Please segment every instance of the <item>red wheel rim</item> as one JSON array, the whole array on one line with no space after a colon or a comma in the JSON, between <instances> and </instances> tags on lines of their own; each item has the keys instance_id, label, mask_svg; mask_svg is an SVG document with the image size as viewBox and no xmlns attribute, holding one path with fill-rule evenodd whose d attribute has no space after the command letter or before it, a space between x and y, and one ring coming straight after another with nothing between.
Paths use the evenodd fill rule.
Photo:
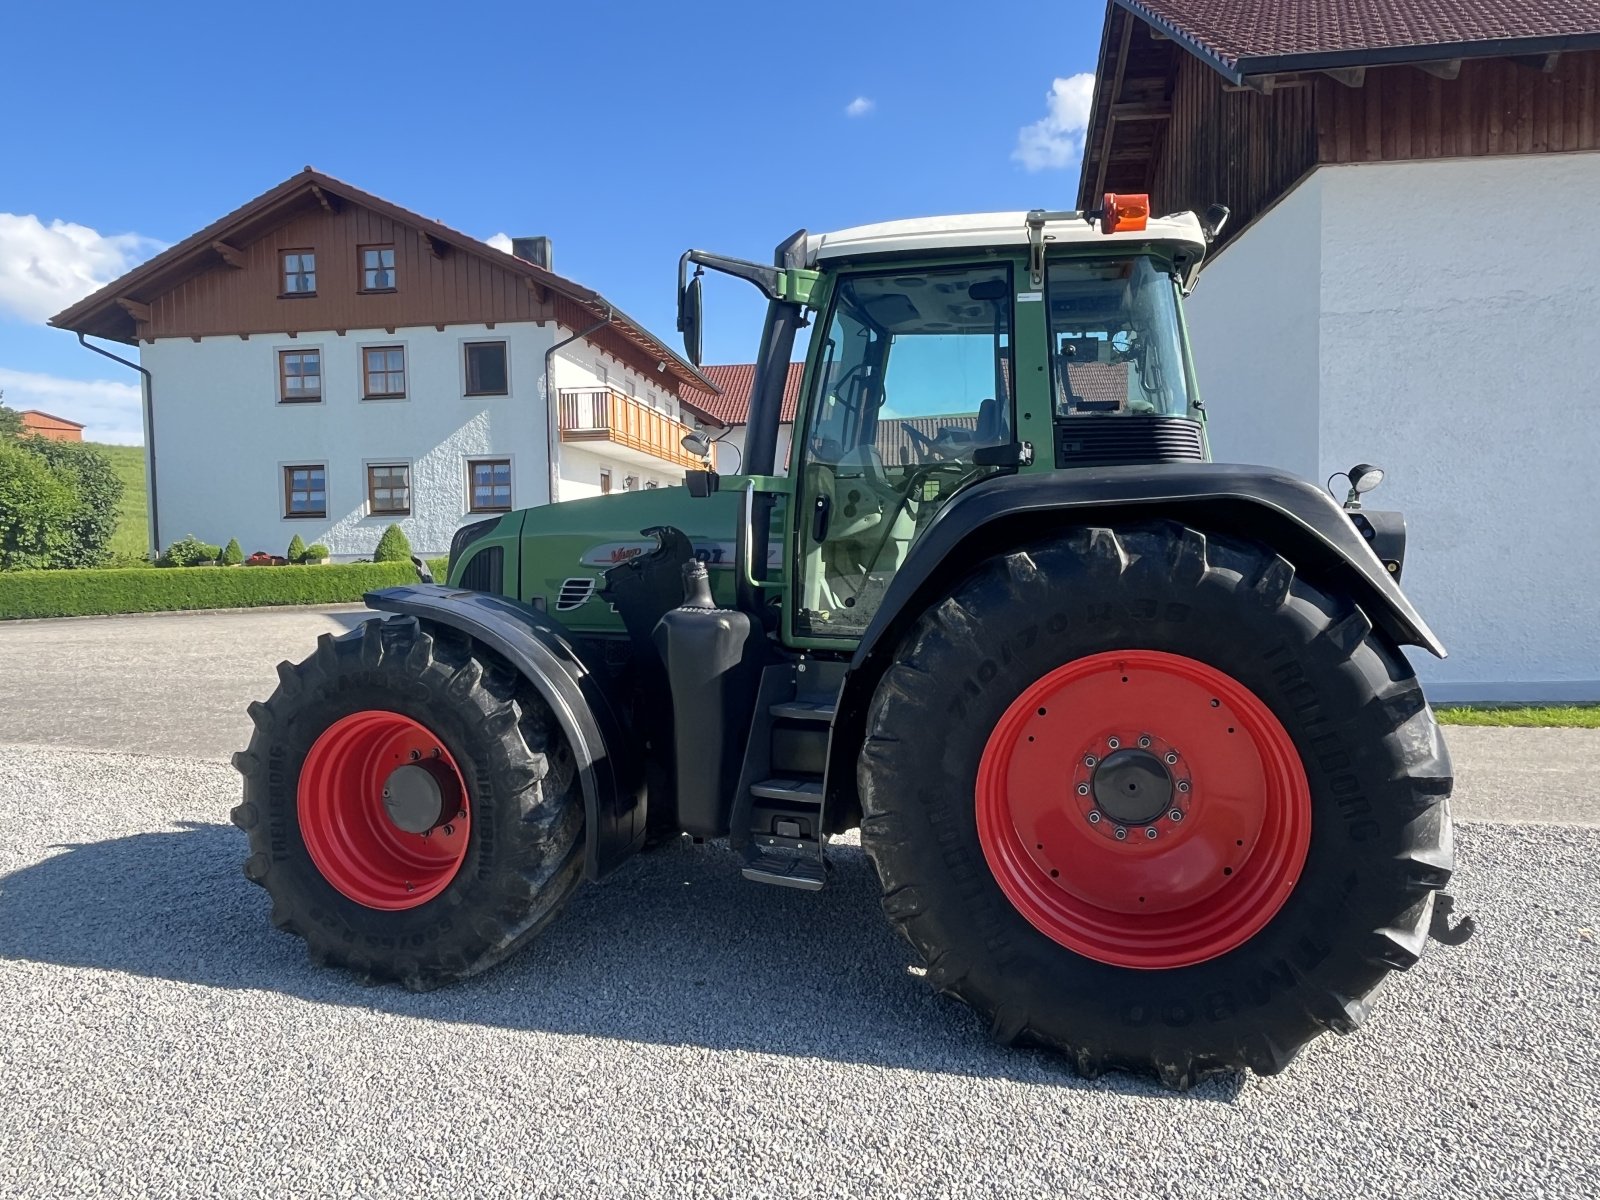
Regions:
<instances>
[{"instance_id":1,"label":"red wheel rim","mask_svg":"<svg viewBox=\"0 0 1600 1200\"><path fill-rule=\"evenodd\" d=\"M1033 683L1003 714L986 744L977 779L977 828L985 859L1004 894L1032 925L1066 948L1106 964L1145 969L1179 968L1226 954L1256 935L1282 907L1298 880L1310 844L1310 791L1299 755L1282 724L1254 694L1224 672L1184 656L1140 650L1096 654L1065 664Z\"/></svg>"},{"instance_id":2,"label":"red wheel rim","mask_svg":"<svg viewBox=\"0 0 1600 1200\"><path fill-rule=\"evenodd\" d=\"M421 906L441 893L458 873L470 840L470 815L466 786L457 764L439 739L421 723L389 710L365 710L339 719L316 739L302 766L296 800L301 834L312 861L330 885L351 900L373 909L400 910ZM398 809L402 797L413 806Z\"/></svg>"}]
</instances>

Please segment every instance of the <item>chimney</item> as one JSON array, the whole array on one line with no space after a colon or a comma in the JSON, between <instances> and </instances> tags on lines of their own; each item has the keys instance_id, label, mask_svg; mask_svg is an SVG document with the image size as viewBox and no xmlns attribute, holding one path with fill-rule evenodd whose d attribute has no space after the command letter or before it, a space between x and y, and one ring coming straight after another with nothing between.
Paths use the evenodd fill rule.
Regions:
<instances>
[{"instance_id":1,"label":"chimney","mask_svg":"<svg viewBox=\"0 0 1600 1200\"><path fill-rule=\"evenodd\" d=\"M552 247L550 237L539 236L512 238L512 255L548 270L553 270L552 261Z\"/></svg>"}]
</instances>

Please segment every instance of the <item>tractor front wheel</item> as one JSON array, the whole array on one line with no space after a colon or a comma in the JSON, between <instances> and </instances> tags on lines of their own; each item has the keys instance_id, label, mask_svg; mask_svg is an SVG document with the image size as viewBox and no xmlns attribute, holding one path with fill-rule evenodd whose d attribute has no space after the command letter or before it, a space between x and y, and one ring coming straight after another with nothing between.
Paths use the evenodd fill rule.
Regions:
<instances>
[{"instance_id":1,"label":"tractor front wheel","mask_svg":"<svg viewBox=\"0 0 1600 1200\"><path fill-rule=\"evenodd\" d=\"M1274 1074L1322 1029L1348 1033L1366 1018L1368 999L1388 972L1414 964L1427 938L1434 896L1450 875L1449 759L1421 690L1401 653L1352 602L1311 584L1267 547L1166 522L1076 530L991 560L922 617L904 639L875 696L857 776L864 810L862 840L882 879L886 910L926 959L930 982L982 1012L998 1037L1060 1049L1087 1076L1113 1067L1154 1074L1174 1088L1241 1066Z\"/></svg>"},{"instance_id":2,"label":"tractor front wheel","mask_svg":"<svg viewBox=\"0 0 1600 1200\"><path fill-rule=\"evenodd\" d=\"M427 632L414 618L372 619L347 637L322 636L316 652L300 665L280 664L280 685L269 701L250 706L256 729L249 747L233 760L244 776L244 799L232 814L251 842L244 873L271 894L273 924L304 939L312 958L375 979L393 979L419 990L482 971L507 956L549 922L581 876L583 805L570 750L542 699L510 669L455 634Z\"/></svg>"}]
</instances>

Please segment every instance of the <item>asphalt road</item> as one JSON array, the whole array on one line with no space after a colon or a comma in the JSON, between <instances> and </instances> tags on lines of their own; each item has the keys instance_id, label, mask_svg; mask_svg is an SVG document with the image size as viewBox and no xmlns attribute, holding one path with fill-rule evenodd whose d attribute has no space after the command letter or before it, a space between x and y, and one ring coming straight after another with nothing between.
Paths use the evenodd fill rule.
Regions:
<instances>
[{"instance_id":1,"label":"asphalt road","mask_svg":"<svg viewBox=\"0 0 1600 1200\"><path fill-rule=\"evenodd\" d=\"M360 618L347 612L137 618L0 626L0 648L13 665L0 699L0 1195L691 1196L1591 1196L1600 1153L1600 830L1533 822L1600 807L1581 774L1585 743L1452 736L1465 795L1491 809L1526 804L1521 823L1462 823L1454 894L1481 929L1463 948L1434 947L1416 970L1392 980L1360 1034L1316 1041L1283 1077L1215 1081L1181 1097L1121 1075L1087 1084L1046 1054L997 1048L965 1008L930 994L878 911L870 867L854 845L839 846L830 887L811 895L744 883L726 849L678 843L636 860L603 885L584 887L534 947L488 975L421 996L310 966L298 941L269 927L265 894L242 880L243 835L225 823L239 781L219 757L241 744L249 725L232 707L270 687L272 662L306 653L316 632Z\"/></svg>"}]
</instances>

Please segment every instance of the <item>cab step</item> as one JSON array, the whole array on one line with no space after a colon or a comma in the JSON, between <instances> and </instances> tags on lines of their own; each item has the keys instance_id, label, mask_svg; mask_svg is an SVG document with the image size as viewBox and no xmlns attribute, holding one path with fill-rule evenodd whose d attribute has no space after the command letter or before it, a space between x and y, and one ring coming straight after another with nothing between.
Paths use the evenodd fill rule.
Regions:
<instances>
[{"instance_id":1,"label":"cab step","mask_svg":"<svg viewBox=\"0 0 1600 1200\"><path fill-rule=\"evenodd\" d=\"M835 713L835 705L832 697L823 699L798 698L773 704L769 710L773 718L831 723Z\"/></svg>"},{"instance_id":2,"label":"cab step","mask_svg":"<svg viewBox=\"0 0 1600 1200\"><path fill-rule=\"evenodd\" d=\"M825 869L823 863L816 857L780 856L767 853L759 853L747 862L742 869L742 876L751 881L812 891L821 890L825 882Z\"/></svg>"},{"instance_id":3,"label":"cab step","mask_svg":"<svg viewBox=\"0 0 1600 1200\"><path fill-rule=\"evenodd\" d=\"M751 795L758 798L783 801L789 803L820 806L823 798L823 779L793 779L775 778L753 784L750 789Z\"/></svg>"}]
</instances>

